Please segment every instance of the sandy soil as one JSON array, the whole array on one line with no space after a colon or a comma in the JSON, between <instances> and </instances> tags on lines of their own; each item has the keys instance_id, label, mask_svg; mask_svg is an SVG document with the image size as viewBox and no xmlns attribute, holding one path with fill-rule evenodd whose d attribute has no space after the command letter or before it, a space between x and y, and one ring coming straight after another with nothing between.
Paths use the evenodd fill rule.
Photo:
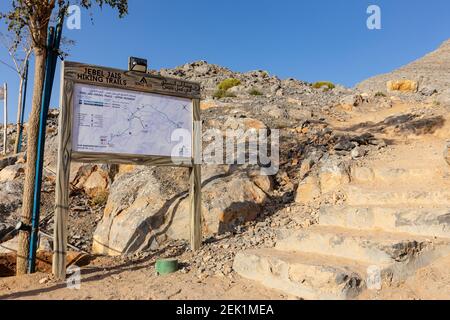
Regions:
<instances>
[{"instance_id":1,"label":"sandy soil","mask_svg":"<svg viewBox=\"0 0 450 320\"><path fill-rule=\"evenodd\" d=\"M417 271L415 275L404 282L394 287L387 288L379 292L373 292L367 291L358 298L363 299L390 300L450 300L450 256L448 256L434 262L434 263Z\"/></svg>"},{"instance_id":2,"label":"sandy soil","mask_svg":"<svg viewBox=\"0 0 450 320\"><path fill-rule=\"evenodd\" d=\"M91 261L89 265L82 268L81 289L68 289L66 284L52 280L48 273L41 273L19 277L0 278L0 299L35 299L40 300L91 299L108 300L133 299L156 300L221 299L229 300L256 299L268 300L289 299L292 298L277 291L268 289L248 280L243 279L236 275L228 277L220 276L205 277L201 278L197 277L194 272L184 273L180 271L171 275L156 276L153 257L125 262L121 262L116 259L103 257Z\"/></svg>"},{"instance_id":3,"label":"sandy soil","mask_svg":"<svg viewBox=\"0 0 450 320\"><path fill-rule=\"evenodd\" d=\"M92 299L103 300L137 299L152 300L213 300L217 299L232 300L248 299L253 300L283 300L296 298L259 285L255 282L246 280L234 274L230 277L218 276L199 278L193 272L185 273L180 271L171 275L161 276L156 276L152 258L120 263L115 258L95 258L88 266L82 268L81 286L79 290L67 288L67 283L54 281L47 273L40 272L36 274L19 277L0 278L0 300L7 299L64 300L88 300ZM450 256L439 260L427 267L419 270L415 275L395 287L385 288L381 292L367 291L358 298L365 300L446 300L450 298Z\"/></svg>"}]
</instances>

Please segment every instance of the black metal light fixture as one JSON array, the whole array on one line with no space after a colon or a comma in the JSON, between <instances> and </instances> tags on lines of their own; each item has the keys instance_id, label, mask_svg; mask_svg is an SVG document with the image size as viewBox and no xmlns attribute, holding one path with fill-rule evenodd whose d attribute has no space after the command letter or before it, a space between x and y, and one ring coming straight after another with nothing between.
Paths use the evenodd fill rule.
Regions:
<instances>
[{"instance_id":1,"label":"black metal light fixture","mask_svg":"<svg viewBox=\"0 0 450 320\"><path fill-rule=\"evenodd\" d=\"M147 65L147 60L145 59L134 57L129 57L129 68L128 66L129 71L132 71L146 73L148 64Z\"/></svg>"}]
</instances>

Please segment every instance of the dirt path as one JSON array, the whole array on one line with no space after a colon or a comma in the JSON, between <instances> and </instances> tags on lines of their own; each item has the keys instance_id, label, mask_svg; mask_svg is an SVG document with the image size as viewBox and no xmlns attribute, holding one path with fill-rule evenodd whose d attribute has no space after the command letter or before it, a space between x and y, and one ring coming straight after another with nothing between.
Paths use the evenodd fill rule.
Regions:
<instances>
[{"instance_id":1,"label":"dirt path","mask_svg":"<svg viewBox=\"0 0 450 320\"><path fill-rule=\"evenodd\" d=\"M282 299L289 299L290 297L277 291L268 289L236 276L229 277L217 276L198 278L193 272L187 273L178 272L167 276L156 276L152 259L148 259L125 262L121 262L113 258L98 258L82 269L81 285L80 289L68 289L66 283L61 283L50 279L48 274L40 273L29 276L0 278L0 299L48 299L53 300L78 299L83 300L87 299L112 300L123 299L170 300L205 299L209 300L222 299L228 300L259 299L265 300Z\"/></svg>"}]
</instances>

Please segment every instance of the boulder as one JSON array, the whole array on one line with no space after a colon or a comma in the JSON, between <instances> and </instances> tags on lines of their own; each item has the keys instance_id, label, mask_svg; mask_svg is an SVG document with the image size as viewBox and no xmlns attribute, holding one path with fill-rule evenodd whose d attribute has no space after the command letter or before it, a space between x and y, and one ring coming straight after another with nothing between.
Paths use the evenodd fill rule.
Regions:
<instances>
[{"instance_id":1,"label":"boulder","mask_svg":"<svg viewBox=\"0 0 450 320\"><path fill-rule=\"evenodd\" d=\"M267 129L267 127L262 121L255 119L250 118L246 118L242 120L245 131L246 130L250 130L253 129L258 130L262 130Z\"/></svg>"},{"instance_id":2,"label":"boulder","mask_svg":"<svg viewBox=\"0 0 450 320\"><path fill-rule=\"evenodd\" d=\"M325 160L320 169L319 176L320 185L322 193L326 193L331 192L337 190L341 186L350 183L350 169L348 163L339 159L339 157L331 156Z\"/></svg>"},{"instance_id":3,"label":"boulder","mask_svg":"<svg viewBox=\"0 0 450 320\"><path fill-rule=\"evenodd\" d=\"M302 180L308 175L312 168L314 164L315 163L313 159L307 158L302 162L299 173L299 179Z\"/></svg>"},{"instance_id":4,"label":"boulder","mask_svg":"<svg viewBox=\"0 0 450 320\"><path fill-rule=\"evenodd\" d=\"M342 139L334 145L334 150L339 151L352 151L356 146L356 144L349 140L343 139Z\"/></svg>"},{"instance_id":5,"label":"boulder","mask_svg":"<svg viewBox=\"0 0 450 320\"><path fill-rule=\"evenodd\" d=\"M287 102L290 104L294 105L299 106L301 107L303 104L303 102L301 100L292 98L287 98Z\"/></svg>"},{"instance_id":6,"label":"boulder","mask_svg":"<svg viewBox=\"0 0 450 320\"><path fill-rule=\"evenodd\" d=\"M91 198L95 198L102 195L106 193L108 188L108 177L106 172L99 170L95 170L97 171L92 172L85 182L83 186L83 188L86 194Z\"/></svg>"},{"instance_id":7,"label":"boulder","mask_svg":"<svg viewBox=\"0 0 450 320\"><path fill-rule=\"evenodd\" d=\"M245 172L237 171L230 176L221 178L213 179L202 188L202 205L203 235L208 236L234 230L236 226L245 222L255 220L262 211L262 207L267 198L266 194ZM189 199L185 198L180 204L179 209L175 213L173 222L167 231L167 235L172 239L189 239ZM265 185L260 183L263 187Z\"/></svg>"},{"instance_id":8,"label":"boulder","mask_svg":"<svg viewBox=\"0 0 450 320\"><path fill-rule=\"evenodd\" d=\"M5 254L16 253L18 249L19 239L19 238L17 235L16 237L1 244L0 249L0 254Z\"/></svg>"},{"instance_id":9,"label":"boulder","mask_svg":"<svg viewBox=\"0 0 450 320\"><path fill-rule=\"evenodd\" d=\"M422 94L424 96L431 96L438 93L438 91L434 88L429 86L425 86L420 89L420 94Z\"/></svg>"},{"instance_id":10,"label":"boulder","mask_svg":"<svg viewBox=\"0 0 450 320\"><path fill-rule=\"evenodd\" d=\"M11 181L6 181L0 182L0 218L4 219L6 217L15 211L21 205L23 188L21 183L15 180Z\"/></svg>"},{"instance_id":11,"label":"boulder","mask_svg":"<svg viewBox=\"0 0 450 320\"><path fill-rule=\"evenodd\" d=\"M71 163L71 167L69 180L73 187L77 189L83 189L84 184L89 177L93 171L95 166L90 164L75 163Z\"/></svg>"},{"instance_id":12,"label":"boulder","mask_svg":"<svg viewBox=\"0 0 450 320\"><path fill-rule=\"evenodd\" d=\"M296 192L295 202L299 204L308 204L313 202L321 196L321 187L320 189L319 181L316 176L310 175L303 181L299 185Z\"/></svg>"},{"instance_id":13,"label":"boulder","mask_svg":"<svg viewBox=\"0 0 450 320\"><path fill-rule=\"evenodd\" d=\"M362 147L359 146L355 148L351 151L351 157L354 159L356 159L364 157L367 153L366 149L365 149Z\"/></svg>"},{"instance_id":14,"label":"boulder","mask_svg":"<svg viewBox=\"0 0 450 320\"><path fill-rule=\"evenodd\" d=\"M24 173L25 171L25 166L22 164L16 164L7 167L0 171L0 182L6 181L10 181L14 180Z\"/></svg>"},{"instance_id":15,"label":"boulder","mask_svg":"<svg viewBox=\"0 0 450 320\"><path fill-rule=\"evenodd\" d=\"M353 166L351 169L351 180L354 182L360 182L365 183L374 181L375 177L375 173L374 173L373 169L372 169L368 167L363 167Z\"/></svg>"},{"instance_id":16,"label":"boulder","mask_svg":"<svg viewBox=\"0 0 450 320\"><path fill-rule=\"evenodd\" d=\"M97 254L118 255L139 250L140 246L144 244L147 236L153 230L152 226L157 224L158 220L158 215L164 214L167 209L164 206L164 196L160 194L160 186L156 178L152 175L152 171L147 168L139 168L135 171L121 175L112 185L102 219L99 223L94 233L92 251Z\"/></svg>"},{"instance_id":17,"label":"boulder","mask_svg":"<svg viewBox=\"0 0 450 320\"><path fill-rule=\"evenodd\" d=\"M247 131L245 130L255 129L257 130L262 129L266 129L267 127L262 121L252 118L237 118L233 117L233 118L229 117L221 127L220 125L220 129L225 130L242 130Z\"/></svg>"},{"instance_id":18,"label":"boulder","mask_svg":"<svg viewBox=\"0 0 450 320\"><path fill-rule=\"evenodd\" d=\"M159 242L168 238L173 239L189 239L189 199L187 191L188 181L187 170L180 168L171 168L171 175L180 177L180 181L175 181L169 173L165 172L161 173L161 168L155 168L137 167L134 171L118 175L110 188L110 193L103 217L94 234L93 252L99 254L116 255L136 252L157 246ZM236 225L255 219L261 211L263 205L267 198L267 193L271 191L272 185L269 177L259 177L253 172L232 169L225 166L215 168L211 166L206 166L202 175L202 228L204 237L232 230Z\"/></svg>"},{"instance_id":19,"label":"boulder","mask_svg":"<svg viewBox=\"0 0 450 320\"><path fill-rule=\"evenodd\" d=\"M291 108L286 112L288 112L288 116L294 120L309 120L311 119L313 115L311 111L311 110L304 108L297 108L293 107L295 108Z\"/></svg>"},{"instance_id":20,"label":"boulder","mask_svg":"<svg viewBox=\"0 0 450 320\"><path fill-rule=\"evenodd\" d=\"M273 189L273 182L271 178L271 177L265 175L261 175L259 170L253 170L255 171L250 171L248 175L251 179L252 182L264 192L266 193L270 193Z\"/></svg>"},{"instance_id":21,"label":"boulder","mask_svg":"<svg viewBox=\"0 0 450 320\"><path fill-rule=\"evenodd\" d=\"M208 100L201 101L200 105L200 109L203 111L210 109L216 108L223 105L222 103L216 100L212 99L206 99Z\"/></svg>"},{"instance_id":22,"label":"boulder","mask_svg":"<svg viewBox=\"0 0 450 320\"><path fill-rule=\"evenodd\" d=\"M386 86L388 91L396 91L405 92L416 93L418 90L419 86L417 81L409 80L392 80L387 82Z\"/></svg>"},{"instance_id":23,"label":"boulder","mask_svg":"<svg viewBox=\"0 0 450 320\"><path fill-rule=\"evenodd\" d=\"M355 94L357 95L348 95L342 98L340 102L343 105L349 105L353 107L359 106L360 105L367 101L367 97L363 95L359 94Z\"/></svg>"},{"instance_id":24,"label":"boulder","mask_svg":"<svg viewBox=\"0 0 450 320\"><path fill-rule=\"evenodd\" d=\"M18 155L14 155L12 156L8 156L0 159L0 170L2 170L8 166L10 166L16 163L18 159Z\"/></svg>"},{"instance_id":25,"label":"boulder","mask_svg":"<svg viewBox=\"0 0 450 320\"><path fill-rule=\"evenodd\" d=\"M87 195L92 199L104 195L108 190L110 182L110 178L112 171L108 165L101 166L89 164L75 164L71 167L70 180L74 188L84 190Z\"/></svg>"},{"instance_id":26,"label":"boulder","mask_svg":"<svg viewBox=\"0 0 450 320\"><path fill-rule=\"evenodd\" d=\"M282 118L285 116L285 112L279 107L275 105L272 105L268 106L264 106L262 110L265 115L266 113L266 115L276 119Z\"/></svg>"}]
</instances>

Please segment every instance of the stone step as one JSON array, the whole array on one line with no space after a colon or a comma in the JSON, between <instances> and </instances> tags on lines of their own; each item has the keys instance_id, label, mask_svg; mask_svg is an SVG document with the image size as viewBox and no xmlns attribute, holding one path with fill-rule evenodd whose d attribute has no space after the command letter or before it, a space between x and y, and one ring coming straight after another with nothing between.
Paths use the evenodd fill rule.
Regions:
<instances>
[{"instance_id":1,"label":"stone step","mask_svg":"<svg viewBox=\"0 0 450 320\"><path fill-rule=\"evenodd\" d=\"M260 283L267 287L275 289L303 299L326 300L339 300L356 298L366 287L365 277L367 270L366 265L343 259L312 254L285 252L273 249L258 249L240 252L236 255L233 266L234 270L243 277Z\"/></svg>"},{"instance_id":2,"label":"stone step","mask_svg":"<svg viewBox=\"0 0 450 320\"><path fill-rule=\"evenodd\" d=\"M426 181L433 181L440 180L443 182L448 181L449 175L450 174L449 170L443 170L446 168L432 166L407 168L408 167L355 167L357 166L351 168L351 180L360 183L391 183L418 182L422 183Z\"/></svg>"},{"instance_id":3,"label":"stone step","mask_svg":"<svg viewBox=\"0 0 450 320\"><path fill-rule=\"evenodd\" d=\"M333 226L368 230L379 229L391 232L403 232L425 236L450 238L450 206L446 207L411 208L403 207L373 207L361 206L357 207L347 206L329 206L321 208L319 219L319 224L325 226Z\"/></svg>"},{"instance_id":4,"label":"stone step","mask_svg":"<svg viewBox=\"0 0 450 320\"><path fill-rule=\"evenodd\" d=\"M450 205L450 189L445 188L439 189L427 189L425 184L422 189L410 189L406 187L400 188L386 188L382 189L373 188L357 185L350 185L344 189L347 205L354 206L387 206L410 205L439 205L443 206Z\"/></svg>"},{"instance_id":5,"label":"stone step","mask_svg":"<svg viewBox=\"0 0 450 320\"><path fill-rule=\"evenodd\" d=\"M413 266L415 270L418 265L424 265L428 264L429 260L440 256L445 253L450 254L450 239L434 238L428 238L414 235L399 233L392 233L380 231L371 231L323 226L316 226L305 229L280 231L276 249L286 251L312 253L333 256L361 261L367 263L379 266L383 268L399 263L403 266ZM402 270L401 266L397 266L398 270Z\"/></svg>"}]
</instances>

